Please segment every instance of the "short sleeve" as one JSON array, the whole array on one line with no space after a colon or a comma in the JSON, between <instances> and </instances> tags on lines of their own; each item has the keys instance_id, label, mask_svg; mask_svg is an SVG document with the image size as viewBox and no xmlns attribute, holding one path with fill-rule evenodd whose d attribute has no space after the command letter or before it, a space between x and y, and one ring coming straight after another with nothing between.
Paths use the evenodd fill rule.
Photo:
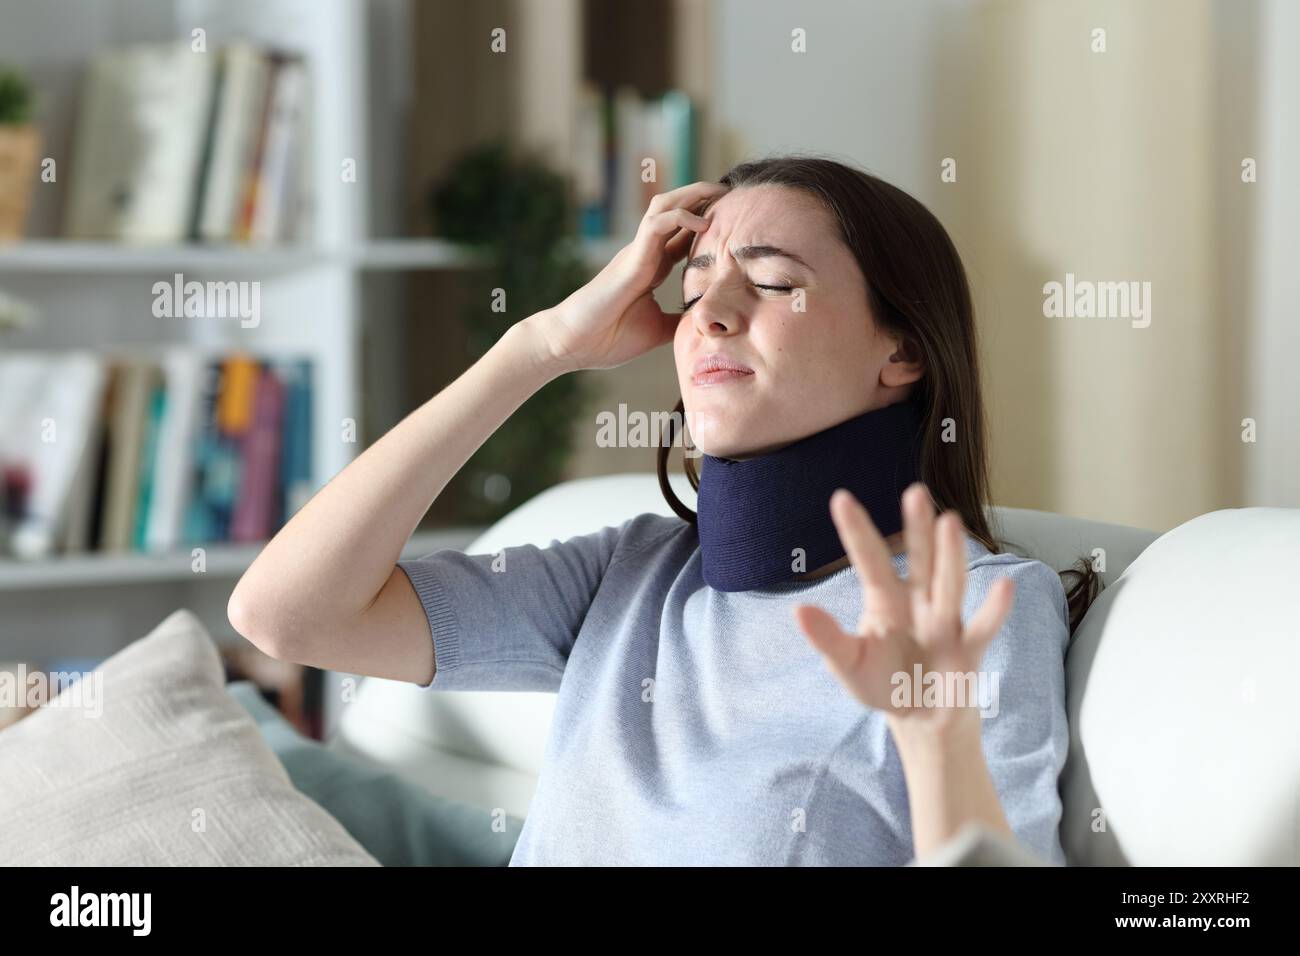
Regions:
<instances>
[{"instance_id":1,"label":"short sleeve","mask_svg":"<svg viewBox=\"0 0 1300 956\"><path fill-rule=\"evenodd\" d=\"M1047 862L1063 866L1065 858L1058 831L1063 813L1058 781L1068 755L1069 737L1065 691L1065 655L1069 640L1067 605L1059 575L1043 562L1027 560L1012 564L988 564L968 577L968 608L972 612L982 605L997 577L1010 576L1015 582L1014 604L1002 628L987 650L980 668L994 692L990 699L983 699L982 740L986 761L1008 823L1021 844Z\"/></svg>"},{"instance_id":2,"label":"short sleeve","mask_svg":"<svg viewBox=\"0 0 1300 956\"><path fill-rule=\"evenodd\" d=\"M420 558L399 560L397 564L408 576L424 608L434 644L435 676L429 684L415 685L425 690L557 691L571 649L614 552L623 527L608 526L592 533L554 541L544 549L531 544L509 547L495 553L468 554L454 549L441 550Z\"/></svg>"}]
</instances>

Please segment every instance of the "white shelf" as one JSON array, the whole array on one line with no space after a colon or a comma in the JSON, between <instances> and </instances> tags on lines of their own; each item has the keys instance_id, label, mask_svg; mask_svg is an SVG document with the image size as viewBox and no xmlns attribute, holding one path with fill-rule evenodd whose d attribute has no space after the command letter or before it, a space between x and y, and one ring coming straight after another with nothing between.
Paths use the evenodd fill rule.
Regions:
<instances>
[{"instance_id":1,"label":"white shelf","mask_svg":"<svg viewBox=\"0 0 1300 956\"><path fill-rule=\"evenodd\" d=\"M354 267L377 271L389 270L393 271L450 268L471 264L476 257L473 251L461 245L438 239L389 239L369 242L346 252L346 259Z\"/></svg>"},{"instance_id":2,"label":"white shelf","mask_svg":"<svg viewBox=\"0 0 1300 956\"><path fill-rule=\"evenodd\" d=\"M320 260L319 254L309 248L288 246L258 247L192 245L154 245L54 240L35 240L0 246L0 273L53 273L122 274L177 270L207 271L228 270L272 272L301 268Z\"/></svg>"},{"instance_id":3,"label":"white shelf","mask_svg":"<svg viewBox=\"0 0 1300 956\"><path fill-rule=\"evenodd\" d=\"M190 553L185 551L161 555L137 553L76 555L29 562L0 559L0 593L53 588L91 587L131 584L156 584L204 579L233 579L243 574L263 547L264 542L241 545L221 544L207 546L206 571L201 574L192 570ZM402 558L419 557L441 549L463 549L482 533L483 527L457 527L415 533L402 550Z\"/></svg>"},{"instance_id":4,"label":"white shelf","mask_svg":"<svg viewBox=\"0 0 1300 956\"><path fill-rule=\"evenodd\" d=\"M218 245L196 244L156 245L60 240L33 240L0 246L0 274L132 274L180 271L235 273L268 275L325 265L338 265L366 271L407 271L458 268L473 264L478 255L468 246L437 239L389 239L342 248L283 245ZM582 254L588 263L597 266L607 263L624 243L613 239L582 240Z\"/></svg>"},{"instance_id":5,"label":"white shelf","mask_svg":"<svg viewBox=\"0 0 1300 956\"><path fill-rule=\"evenodd\" d=\"M414 270L458 267L473 262L476 256L473 250L460 244L434 239L394 239L371 241L347 253L350 263L359 268L373 270ZM612 238L578 240L582 256L588 264L598 268L604 266L629 241Z\"/></svg>"}]
</instances>

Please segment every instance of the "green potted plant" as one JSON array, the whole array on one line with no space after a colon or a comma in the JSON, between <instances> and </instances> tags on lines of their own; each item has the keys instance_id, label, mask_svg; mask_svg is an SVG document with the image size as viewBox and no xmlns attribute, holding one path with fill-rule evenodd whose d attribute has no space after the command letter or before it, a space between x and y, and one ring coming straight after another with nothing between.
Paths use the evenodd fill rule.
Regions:
<instances>
[{"instance_id":1,"label":"green potted plant","mask_svg":"<svg viewBox=\"0 0 1300 956\"><path fill-rule=\"evenodd\" d=\"M561 301L591 278L575 237L576 211L568 181L534 156L515 152L502 140L463 153L429 196L434 235L471 246L481 255L481 266L469 275L473 283L465 320L473 359L481 355L514 323ZM553 380L520 407L474 455L449 486L460 521L490 523L563 478L572 449L575 419L589 396L589 385L581 375L566 375ZM504 291L506 309L496 311L494 290Z\"/></svg>"},{"instance_id":2,"label":"green potted plant","mask_svg":"<svg viewBox=\"0 0 1300 956\"><path fill-rule=\"evenodd\" d=\"M34 188L41 143L39 131L33 122L34 102L31 88L20 72L0 66L0 240L17 240L23 235Z\"/></svg>"}]
</instances>

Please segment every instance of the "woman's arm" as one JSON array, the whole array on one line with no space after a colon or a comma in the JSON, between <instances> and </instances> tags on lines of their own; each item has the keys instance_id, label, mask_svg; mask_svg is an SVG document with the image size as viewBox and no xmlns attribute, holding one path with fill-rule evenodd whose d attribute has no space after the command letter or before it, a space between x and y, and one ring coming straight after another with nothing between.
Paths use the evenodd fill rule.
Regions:
<instances>
[{"instance_id":1,"label":"woman's arm","mask_svg":"<svg viewBox=\"0 0 1300 956\"><path fill-rule=\"evenodd\" d=\"M1004 833L1012 833L983 754L979 694L968 700L965 688L978 687L981 661L1009 613L1016 588L1012 578L1000 577L991 587L987 601L963 624L961 612L967 582L963 524L955 510L936 517L929 491L917 481L902 494L909 573L906 583L894 573L889 549L864 508L844 489L832 495L831 512L841 540L863 584L863 616L856 635L844 632L831 614L810 604L795 607L798 624L841 682L865 705L885 712L904 768L912 823L914 857L938 847L971 821ZM930 702L914 679L919 672L924 682L941 677L939 700ZM944 699L949 688L956 690L953 700ZM971 683L949 680L957 676L971 679Z\"/></svg>"},{"instance_id":2,"label":"woman's arm","mask_svg":"<svg viewBox=\"0 0 1300 956\"><path fill-rule=\"evenodd\" d=\"M227 605L231 625L268 654L319 667L425 683L432 679L434 660L424 611L406 575L395 566L404 545L437 496L472 455L521 404L565 369L550 353L539 331L540 316L533 316L513 325L491 349L453 382L406 417L330 480L268 543L236 585Z\"/></svg>"},{"instance_id":3,"label":"woman's arm","mask_svg":"<svg viewBox=\"0 0 1300 956\"><path fill-rule=\"evenodd\" d=\"M556 306L517 322L483 357L445 389L413 412L336 475L273 537L239 581L228 602L228 617L235 630L272 656L327 669L429 684L437 666L427 615L407 575L396 564L405 543L442 489L495 430L545 383L569 370L616 367L671 340L680 316L661 311L652 293L689 249L694 234L708 227L709 219L691 210L728 191L718 183L699 182L654 196L635 236L596 277Z\"/></svg>"},{"instance_id":4,"label":"woman's arm","mask_svg":"<svg viewBox=\"0 0 1300 956\"><path fill-rule=\"evenodd\" d=\"M909 728L907 720L887 719L904 769L911 815L914 857L919 857L947 842L967 823L974 822L1015 838L997 794L982 748L980 711L968 708L953 724L939 731Z\"/></svg>"}]
</instances>

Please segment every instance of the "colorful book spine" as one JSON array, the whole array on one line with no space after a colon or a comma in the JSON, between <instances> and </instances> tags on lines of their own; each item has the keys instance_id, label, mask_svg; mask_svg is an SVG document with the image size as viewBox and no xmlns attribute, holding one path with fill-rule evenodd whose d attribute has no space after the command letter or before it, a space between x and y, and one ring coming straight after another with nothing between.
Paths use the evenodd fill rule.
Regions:
<instances>
[{"instance_id":1,"label":"colorful book spine","mask_svg":"<svg viewBox=\"0 0 1300 956\"><path fill-rule=\"evenodd\" d=\"M260 119L253 141L253 146L248 165L244 172L244 180L241 202L235 225L235 238L241 242L250 242L253 238L253 230L259 204L266 200L261 195L267 187L264 177L264 164L272 124L275 95L280 74L288 60L285 56L277 53L269 56L270 63L269 78L260 107Z\"/></svg>"},{"instance_id":2,"label":"colorful book spine","mask_svg":"<svg viewBox=\"0 0 1300 956\"><path fill-rule=\"evenodd\" d=\"M248 355L236 354L227 358L223 365L221 390L217 407L217 426L218 438L215 455L209 467L208 503L214 523L214 540L229 541L233 516L241 482L242 452L245 436L251 427L259 363Z\"/></svg>"},{"instance_id":3,"label":"colorful book spine","mask_svg":"<svg viewBox=\"0 0 1300 956\"><path fill-rule=\"evenodd\" d=\"M200 423L194 444L191 495L186 507L184 541L190 545L206 543L217 539L215 521L209 507L209 477L219 451L220 437L217 430L217 404L221 387L222 362L209 360L204 369L201 397Z\"/></svg>"},{"instance_id":4,"label":"colorful book spine","mask_svg":"<svg viewBox=\"0 0 1300 956\"><path fill-rule=\"evenodd\" d=\"M308 500L315 491L312 481L313 465L312 460L313 398L310 363L302 360L281 364L278 370L284 380L286 389L281 471L281 522L289 520Z\"/></svg>"},{"instance_id":5,"label":"colorful book spine","mask_svg":"<svg viewBox=\"0 0 1300 956\"><path fill-rule=\"evenodd\" d=\"M241 483L232 521L231 538L243 542L264 540L270 537L273 527L274 500L279 481L280 453L279 447L284 405L282 383L270 368L260 368L257 376L252 420L242 444L242 460Z\"/></svg>"},{"instance_id":6,"label":"colorful book spine","mask_svg":"<svg viewBox=\"0 0 1300 956\"><path fill-rule=\"evenodd\" d=\"M664 189L678 188L696 181L696 125L695 108L689 95L679 90L671 90L663 95L661 102L663 116L664 146L668 155L671 168Z\"/></svg>"},{"instance_id":7,"label":"colorful book spine","mask_svg":"<svg viewBox=\"0 0 1300 956\"><path fill-rule=\"evenodd\" d=\"M155 358L30 353L0 357L0 420L12 422L11 436L0 435L0 468L11 481L0 493L0 553L25 560L89 550L167 553L201 544L266 540L315 493L313 458L313 365L308 359L255 357L244 352L214 359L192 349L170 348ZM42 439L58 422L58 441Z\"/></svg>"},{"instance_id":8,"label":"colorful book spine","mask_svg":"<svg viewBox=\"0 0 1300 956\"><path fill-rule=\"evenodd\" d=\"M160 379L155 379L149 399L147 421L144 440L141 449L139 472L139 495L135 512L132 540L133 551L147 551L149 522L152 511L157 463L160 452L160 437L166 403L166 384Z\"/></svg>"},{"instance_id":9,"label":"colorful book spine","mask_svg":"<svg viewBox=\"0 0 1300 956\"><path fill-rule=\"evenodd\" d=\"M132 548L139 489L140 463L149 399L152 394L151 362L143 361L129 361L123 363L114 393L110 430L111 454L108 468L102 548L107 551L126 551Z\"/></svg>"}]
</instances>

